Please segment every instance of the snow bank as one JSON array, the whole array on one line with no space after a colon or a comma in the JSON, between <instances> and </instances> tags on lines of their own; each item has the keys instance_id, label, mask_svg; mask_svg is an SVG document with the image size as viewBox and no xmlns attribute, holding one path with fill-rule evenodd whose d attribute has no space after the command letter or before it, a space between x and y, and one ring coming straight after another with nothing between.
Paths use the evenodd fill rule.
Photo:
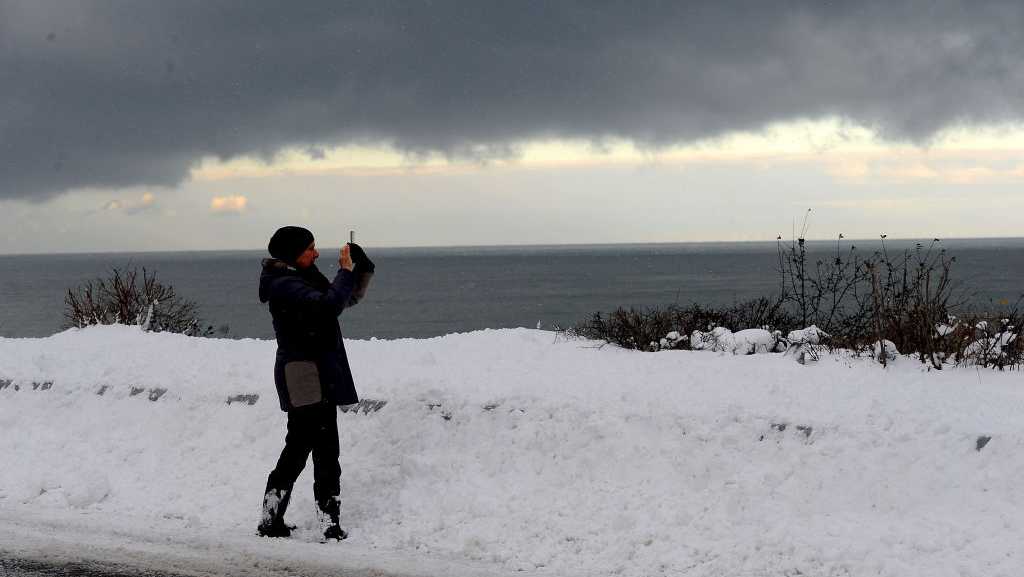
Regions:
<instances>
[{"instance_id":1,"label":"snow bank","mask_svg":"<svg viewBox=\"0 0 1024 577\"><path fill-rule=\"evenodd\" d=\"M390 401L379 413L340 415L344 523L352 535L346 543L326 548L308 544L315 540L310 469L300 478L288 518L300 526L295 540L279 543L252 537L265 478L283 443L286 416L278 410L271 380L274 343L260 340L220 340L145 333L129 327L94 327L37 339L0 339L0 415L0 527L30 523L73 527L92 548L98 535L136 535L198 551L264 551L344 566L355 558L385 566L398 556L467 562L499 572L562 575L890 575L894 576L1017 575L1023 564L1024 512L1018 484L1024 469L1024 389L1021 374L968 370L925 371L918 363L896 363L885 370L867 359L826 358L804 367L781 355L738 356L685 351L638 353L582 341L563 341L539 330L491 330L424 340L348 341L347 345L360 395ZM7 531L0 547L18 547L19 531ZM253 405L226 399L252 393L261 395Z\"/></svg>"}]
</instances>

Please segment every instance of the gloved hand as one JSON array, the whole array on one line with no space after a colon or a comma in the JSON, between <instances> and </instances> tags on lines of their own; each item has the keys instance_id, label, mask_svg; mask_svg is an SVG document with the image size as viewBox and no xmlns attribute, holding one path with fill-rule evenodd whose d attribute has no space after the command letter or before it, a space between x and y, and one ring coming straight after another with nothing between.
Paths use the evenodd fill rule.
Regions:
<instances>
[{"instance_id":1,"label":"gloved hand","mask_svg":"<svg viewBox=\"0 0 1024 577\"><path fill-rule=\"evenodd\" d=\"M348 243L350 250L350 254L355 266L354 270L358 273L367 272L372 274L375 270L375 265L369 258L361 247L355 243Z\"/></svg>"}]
</instances>

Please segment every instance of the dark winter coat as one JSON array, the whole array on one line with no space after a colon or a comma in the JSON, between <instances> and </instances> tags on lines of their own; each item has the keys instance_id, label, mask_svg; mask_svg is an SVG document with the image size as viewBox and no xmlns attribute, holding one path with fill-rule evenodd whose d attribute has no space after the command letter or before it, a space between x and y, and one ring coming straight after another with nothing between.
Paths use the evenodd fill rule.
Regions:
<instances>
[{"instance_id":1,"label":"dark winter coat","mask_svg":"<svg viewBox=\"0 0 1024 577\"><path fill-rule=\"evenodd\" d=\"M338 317L345 308L355 305L365 294L372 272L353 273L340 268L333 281L329 281L315 266L298 269L276 259L265 259L259 285L260 302L268 303L278 345L274 372L275 382L282 410L288 411L292 409L284 377L286 364L293 361L312 361L316 363L324 400L336 405L354 404L359 401L354 385L338 321Z\"/></svg>"}]
</instances>

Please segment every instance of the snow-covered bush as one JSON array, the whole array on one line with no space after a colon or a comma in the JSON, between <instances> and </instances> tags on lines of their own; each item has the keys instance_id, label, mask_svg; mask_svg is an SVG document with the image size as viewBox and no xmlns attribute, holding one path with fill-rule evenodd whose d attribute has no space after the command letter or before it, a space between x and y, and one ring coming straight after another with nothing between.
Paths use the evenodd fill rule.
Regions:
<instances>
[{"instance_id":1,"label":"snow-covered bush","mask_svg":"<svg viewBox=\"0 0 1024 577\"><path fill-rule=\"evenodd\" d=\"M892 341L885 339L874 342L871 347L873 358L880 361L890 362L896 359L900 354L896 346Z\"/></svg>"},{"instance_id":2,"label":"snow-covered bush","mask_svg":"<svg viewBox=\"0 0 1024 577\"><path fill-rule=\"evenodd\" d=\"M199 318L197 305L192 301L179 297L171 286L161 283L143 267L141 277L135 268L119 269L114 267L108 277L88 281L73 289L68 289L65 295L65 327L81 327L99 324L134 324L147 331L180 333L190 335L211 335L214 331L212 327L203 328Z\"/></svg>"},{"instance_id":3,"label":"snow-covered bush","mask_svg":"<svg viewBox=\"0 0 1024 577\"><path fill-rule=\"evenodd\" d=\"M958 355L960 364L993 367L1001 369L1017 366L1024 364L1024 342L1021 338L1020 322L1009 318L1002 318L990 322L985 320L974 323L974 330ZM999 328L993 328L997 324Z\"/></svg>"},{"instance_id":4,"label":"snow-covered bush","mask_svg":"<svg viewBox=\"0 0 1024 577\"><path fill-rule=\"evenodd\" d=\"M963 314L968 289L953 282L952 268L956 258L946 253L939 238L927 243L916 243L912 249L890 253L883 234L878 250L864 255L852 245L842 246L842 235L837 239L834 254L810 254L805 238L806 224L799 237L786 247L779 236L778 267L781 282L779 296L757 298L722 309L698 304L640 311L620 309L608 315L595 314L590 321L561 332L574 336L606 341L626 348L651 350L684 349L746 353L783 350L801 359L816 358L821 350L845 350L872 356L884 365L898 350L937 370L954 363L1006 368L1024 366L1024 339L1019 337L1024 320L1017 312L1024 298L1010 311L996 314ZM724 327L743 328L759 332L740 335ZM671 332L690 338L668 338ZM790 330L785 339L774 333Z\"/></svg>"},{"instance_id":5,"label":"snow-covered bush","mask_svg":"<svg viewBox=\"0 0 1024 577\"><path fill-rule=\"evenodd\" d=\"M949 315L946 321L936 324L935 329L935 334L940 337L947 337L953 334L958 328L960 324L955 316Z\"/></svg>"},{"instance_id":6,"label":"snow-covered bush","mask_svg":"<svg viewBox=\"0 0 1024 577\"><path fill-rule=\"evenodd\" d=\"M1012 345L1016 339L1017 335L1012 333L999 333L993 337L988 337L979 339L970 343L965 350L964 357L972 364L983 364L995 362L1002 356L1004 350Z\"/></svg>"},{"instance_id":7,"label":"snow-covered bush","mask_svg":"<svg viewBox=\"0 0 1024 577\"><path fill-rule=\"evenodd\" d=\"M728 329L720 326L707 331L694 330L691 334L689 339L691 350L702 350L718 352L731 349L733 338L733 333Z\"/></svg>"},{"instance_id":8,"label":"snow-covered bush","mask_svg":"<svg viewBox=\"0 0 1024 577\"><path fill-rule=\"evenodd\" d=\"M724 352L741 355L780 352L786 349L786 341L781 338L781 332L758 328L752 329L745 329L734 333L725 327L716 327L710 331L694 331L690 337L691 349Z\"/></svg>"},{"instance_id":9,"label":"snow-covered bush","mask_svg":"<svg viewBox=\"0 0 1024 577\"><path fill-rule=\"evenodd\" d=\"M586 321L570 328L557 330L563 335L605 341L628 349L663 350L667 348L684 349L691 344L686 336L694 331L710 331L716 327L760 327L768 331L792 325L792 321L777 299L761 298L742 302L729 307L717 308L694 304L686 307L672 305L664 308L636 309L618 309L609 314L595 313ZM681 336L677 339L667 337L674 332ZM696 349L702 350L699 342Z\"/></svg>"},{"instance_id":10,"label":"snow-covered bush","mask_svg":"<svg viewBox=\"0 0 1024 577\"><path fill-rule=\"evenodd\" d=\"M785 349L780 331L770 331L766 329L757 328L753 329L746 329L733 333L732 352L735 354L757 354L775 352L780 352Z\"/></svg>"},{"instance_id":11,"label":"snow-covered bush","mask_svg":"<svg viewBox=\"0 0 1024 577\"><path fill-rule=\"evenodd\" d=\"M678 331L671 331L656 343L652 342L651 347L655 350L668 350L677 348L687 343L688 341L688 337L679 333Z\"/></svg>"},{"instance_id":12,"label":"snow-covered bush","mask_svg":"<svg viewBox=\"0 0 1024 577\"><path fill-rule=\"evenodd\" d=\"M789 332L786 339L790 345L799 344L819 345L831 336L816 326L812 325L803 329L796 330Z\"/></svg>"},{"instance_id":13,"label":"snow-covered bush","mask_svg":"<svg viewBox=\"0 0 1024 577\"><path fill-rule=\"evenodd\" d=\"M792 357L802 365L818 359L826 341L831 336L814 325L801 329L790 331L785 339L780 339L779 347L784 346L784 350L787 355Z\"/></svg>"}]
</instances>

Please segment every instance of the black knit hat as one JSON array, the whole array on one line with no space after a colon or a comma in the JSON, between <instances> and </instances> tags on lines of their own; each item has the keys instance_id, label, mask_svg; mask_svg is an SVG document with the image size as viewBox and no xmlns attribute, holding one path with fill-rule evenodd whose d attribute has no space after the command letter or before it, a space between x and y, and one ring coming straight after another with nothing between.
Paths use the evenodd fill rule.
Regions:
<instances>
[{"instance_id":1,"label":"black knit hat","mask_svg":"<svg viewBox=\"0 0 1024 577\"><path fill-rule=\"evenodd\" d=\"M268 245L268 250L271 256L293 265L296 259L307 249L314 240L313 234L307 229L296 226L286 226L278 229L271 238Z\"/></svg>"}]
</instances>

